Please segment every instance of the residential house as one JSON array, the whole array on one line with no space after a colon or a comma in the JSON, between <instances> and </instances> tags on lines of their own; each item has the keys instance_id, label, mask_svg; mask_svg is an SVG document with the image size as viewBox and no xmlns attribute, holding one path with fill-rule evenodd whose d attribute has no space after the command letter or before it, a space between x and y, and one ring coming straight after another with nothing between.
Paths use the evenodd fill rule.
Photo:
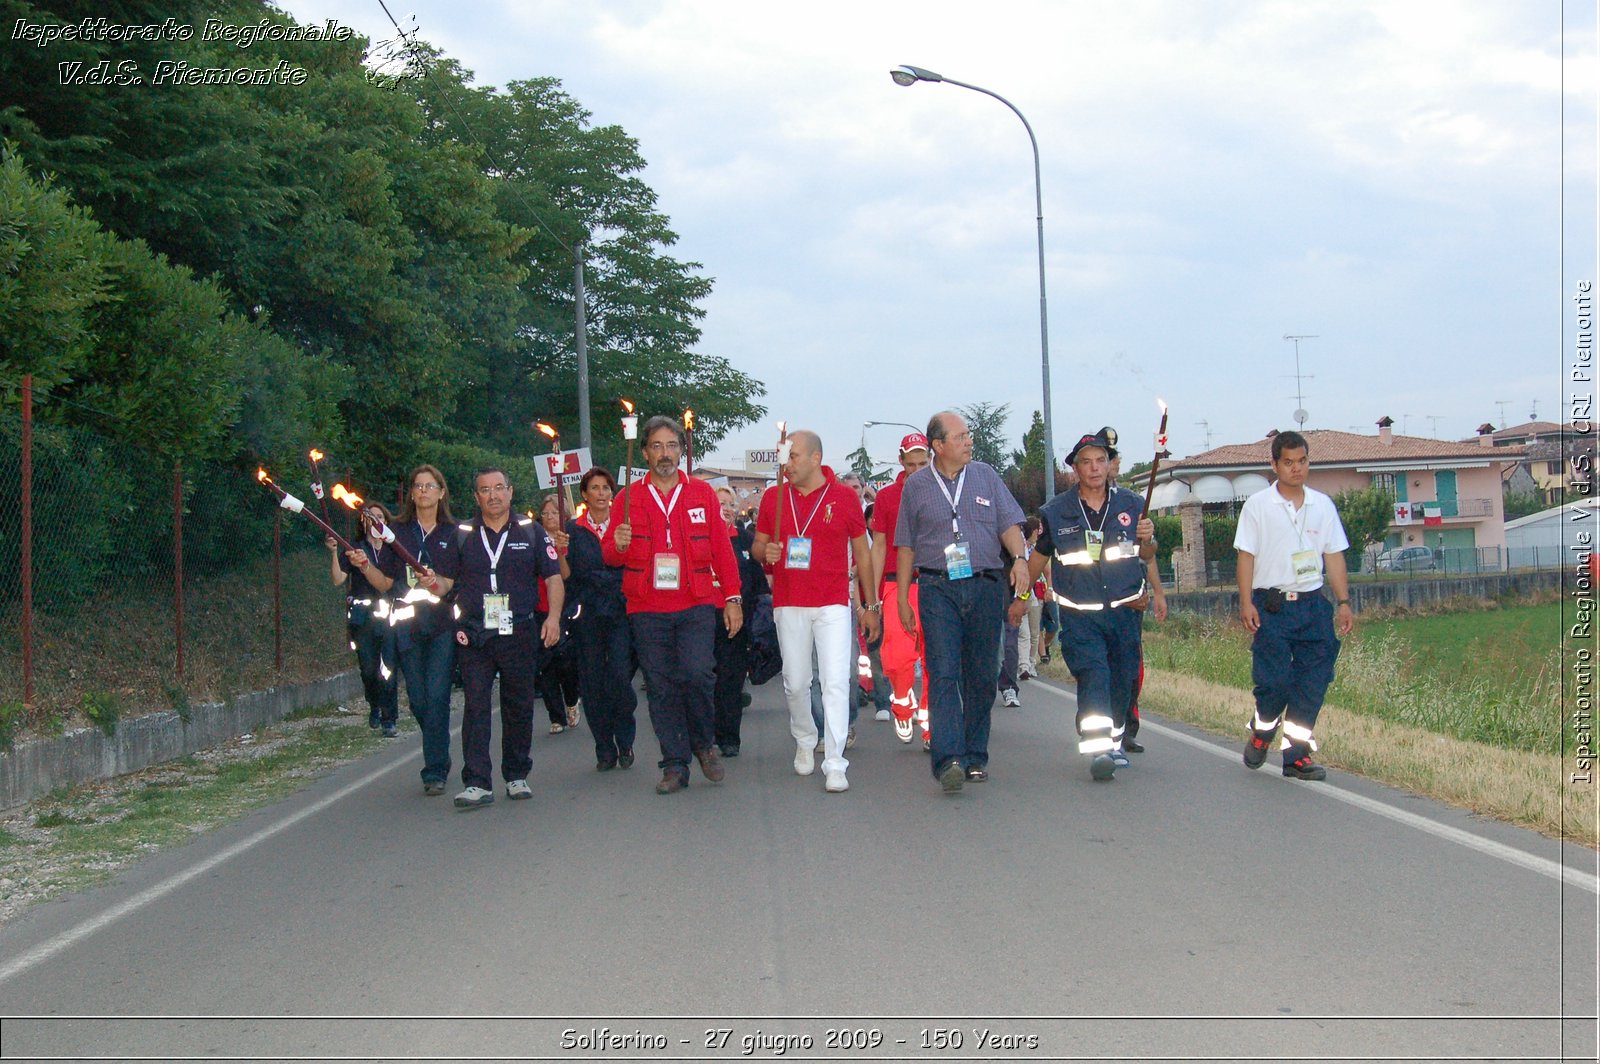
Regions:
<instances>
[{"instance_id":1,"label":"residential house","mask_svg":"<svg viewBox=\"0 0 1600 1064\"><path fill-rule=\"evenodd\" d=\"M1448 568L1503 568L1505 539L1501 488L1504 469L1523 460L1523 447L1496 447L1488 438L1462 443L1393 434L1391 418L1380 419L1376 436L1329 430L1305 431L1313 464L1307 484L1330 495L1378 485L1395 499L1395 515L1382 546L1387 547L1421 545L1446 552L1443 558ZM1230 511L1251 494L1270 485L1270 435L1252 443L1226 445L1162 465L1156 480L1152 510L1172 511L1189 499L1196 499L1205 510Z\"/></svg>"},{"instance_id":2,"label":"residential house","mask_svg":"<svg viewBox=\"0 0 1600 1064\"><path fill-rule=\"evenodd\" d=\"M1505 468L1504 490L1509 493L1538 492L1546 502L1558 502L1582 480L1592 482L1595 459L1595 435L1592 431L1581 432L1572 424L1561 424L1545 421L1532 421L1498 430L1488 423L1479 427L1477 439L1461 441L1465 443L1481 442L1487 437L1494 447L1521 447L1523 452L1523 460ZM1586 460L1573 461L1580 455L1588 456Z\"/></svg>"}]
</instances>

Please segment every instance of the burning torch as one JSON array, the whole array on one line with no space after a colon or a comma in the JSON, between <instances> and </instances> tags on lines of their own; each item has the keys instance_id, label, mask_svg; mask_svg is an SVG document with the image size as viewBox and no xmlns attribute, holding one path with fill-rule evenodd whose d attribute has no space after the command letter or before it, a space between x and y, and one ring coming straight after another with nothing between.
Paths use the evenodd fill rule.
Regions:
<instances>
[{"instance_id":1,"label":"burning torch","mask_svg":"<svg viewBox=\"0 0 1600 1064\"><path fill-rule=\"evenodd\" d=\"M418 576L426 578L431 575L415 556L398 541L394 533L381 518L369 515L368 520L374 525L373 532L379 539L390 547ZM359 514L365 499L339 484L335 484L331 490L333 497Z\"/></svg>"},{"instance_id":2,"label":"burning torch","mask_svg":"<svg viewBox=\"0 0 1600 1064\"><path fill-rule=\"evenodd\" d=\"M561 527L565 527L566 519L566 495L564 481L564 464L557 462L553 471L558 507L558 519ZM541 421L536 423L537 430L552 440L552 454L561 455L559 432L553 425Z\"/></svg>"},{"instance_id":3,"label":"burning torch","mask_svg":"<svg viewBox=\"0 0 1600 1064\"><path fill-rule=\"evenodd\" d=\"M786 421L780 421L777 423L780 434L777 450L777 495L773 541L780 541L782 537L782 518L784 494L783 490L786 464L790 455L791 445L787 437Z\"/></svg>"},{"instance_id":4,"label":"burning torch","mask_svg":"<svg viewBox=\"0 0 1600 1064\"><path fill-rule=\"evenodd\" d=\"M634 447L637 438L638 426L638 419L635 413L635 405L624 397L621 402L626 414L621 420L624 438L627 443L627 458L624 474L625 479L624 490L623 523L629 523L631 495L627 490L631 485L631 475Z\"/></svg>"},{"instance_id":5,"label":"burning torch","mask_svg":"<svg viewBox=\"0 0 1600 1064\"><path fill-rule=\"evenodd\" d=\"M331 537L346 551L352 551L357 549L335 531L330 524L306 508L303 501L285 491L271 478L263 467L258 467L257 478L259 482L271 488L279 497L279 504L282 508L304 515Z\"/></svg>"},{"instance_id":6,"label":"burning torch","mask_svg":"<svg viewBox=\"0 0 1600 1064\"><path fill-rule=\"evenodd\" d=\"M686 432L686 476L693 476L693 466L694 414L693 410L685 407L683 421Z\"/></svg>"},{"instance_id":7,"label":"burning torch","mask_svg":"<svg viewBox=\"0 0 1600 1064\"><path fill-rule=\"evenodd\" d=\"M320 465L325 456L319 449L312 448L308 455L312 475L311 488L313 495L320 501L323 519L331 522L324 490Z\"/></svg>"},{"instance_id":8,"label":"burning torch","mask_svg":"<svg viewBox=\"0 0 1600 1064\"><path fill-rule=\"evenodd\" d=\"M1161 417L1155 440L1154 455L1150 471L1144 503L1143 515L1148 516L1150 509L1156 477L1161 459L1167 452L1167 433L1168 407L1164 401L1159 398L1157 400L1161 413Z\"/></svg>"}]
</instances>

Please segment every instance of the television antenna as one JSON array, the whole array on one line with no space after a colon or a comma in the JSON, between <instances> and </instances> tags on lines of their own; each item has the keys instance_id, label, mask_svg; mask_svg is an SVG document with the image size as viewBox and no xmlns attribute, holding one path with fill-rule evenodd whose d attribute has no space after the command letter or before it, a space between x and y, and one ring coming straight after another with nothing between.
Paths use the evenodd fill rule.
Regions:
<instances>
[{"instance_id":1,"label":"television antenna","mask_svg":"<svg viewBox=\"0 0 1600 1064\"><path fill-rule=\"evenodd\" d=\"M1299 342L1304 339L1318 338L1316 334L1285 334L1282 339L1293 342L1295 349L1296 408L1293 414L1293 418L1302 429L1310 417L1305 407L1303 392L1303 379L1314 379L1314 375L1303 374L1301 370L1299 347Z\"/></svg>"},{"instance_id":2,"label":"television antenna","mask_svg":"<svg viewBox=\"0 0 1600 1064\"><path fill-rule=\"evenodd\" d=\"M1432 424L1433 437L1438 439L1437 422L1442 419L1442 416L1430 415L1425 416Z\"/></svg>"},{"instance_id":3,"label":"television antenna","mask_svg":"<svg viewBox=\"0 0 1600 1064\"><path fill-rule=\"evenodd\" d=\"M1507 427L1507 421L1505 412L1506 408L1513 401L1505 401L1495 401L1495 405L1499 408L1501 425L1499 426L1503 429Z\"/></svg>"},{"instance_id":4,"label":"television antenna","mask_svg":"<svg viewBox=\"0 0 1600 1064\"><path fill-rule=\"evenodd\" d=\"M1205 449L1209 451L1212 445L1213 432L1209 427L1209 422L1205 418L1193 423L1200 426L1204 429L1205 443Z\"/></svg>"}]
</instances>

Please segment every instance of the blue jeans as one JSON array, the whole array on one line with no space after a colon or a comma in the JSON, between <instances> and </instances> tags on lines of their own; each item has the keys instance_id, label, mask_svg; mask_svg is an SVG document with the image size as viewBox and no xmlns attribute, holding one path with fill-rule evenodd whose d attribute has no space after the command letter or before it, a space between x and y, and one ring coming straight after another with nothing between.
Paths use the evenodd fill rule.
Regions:
<instances>
[{"instance_id":1,"label":"blue jeans","mask_svg":"<svg viewBox=\"0 0 1600 1064\"><path fill-rule=\"evenodd\" d=\"M721 622L720 611L710 605L663 613L636 613L630 615L635 648L647 684L649 713L662 755L658 765L665 773L674 772L687 781L691 757L714 746L715 687L714 626Z\"/></svg>"},{"instance_id":2,"label":"blue jeans","mask_svg":"<svg viewBox=\"0 0 1600 1064\"><path fill-rule=\"evenodd\" d=\"M926 686L931 738L931 767L935 777L952 760L968 769L985 767L989 759L988 743L992 708L997 694L999 647L1007 589L1000 579L979 575L956 581L926 574L920 577L920 610L928 674Z\"/></svg>"},{"instance_id":3,"label":"blue jeans","mask_svg":"<svg viewBox=\"0 0 1600 1064\"><path fill-rule=\"evenodd\" d=\"M446 783L451 771L450 738L450 702L455 651L452 629L446 628L427 636L418 636L402 627L397 629L398 654L411 711L421 730L424 764L420 775L424 783Z\"/></svg>"}]
</instances>

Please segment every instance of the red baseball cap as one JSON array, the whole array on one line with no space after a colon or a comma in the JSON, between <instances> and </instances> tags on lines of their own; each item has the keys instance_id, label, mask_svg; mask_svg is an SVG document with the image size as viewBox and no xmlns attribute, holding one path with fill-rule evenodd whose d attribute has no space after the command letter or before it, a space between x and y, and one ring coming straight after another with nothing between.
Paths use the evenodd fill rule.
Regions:
<instances>
[{"instance_id":1,"label":"red baseball cap","mask_svg":"<svg viewBox=\"0 0 1600 1064\"><path fill-rule=\"evenodd\" d=\"M926 436L919 432L914 432L904 436L900 442L899 451L902 455L913 450L929 451L929 443Z\"/></svg>"}]
</instances>

